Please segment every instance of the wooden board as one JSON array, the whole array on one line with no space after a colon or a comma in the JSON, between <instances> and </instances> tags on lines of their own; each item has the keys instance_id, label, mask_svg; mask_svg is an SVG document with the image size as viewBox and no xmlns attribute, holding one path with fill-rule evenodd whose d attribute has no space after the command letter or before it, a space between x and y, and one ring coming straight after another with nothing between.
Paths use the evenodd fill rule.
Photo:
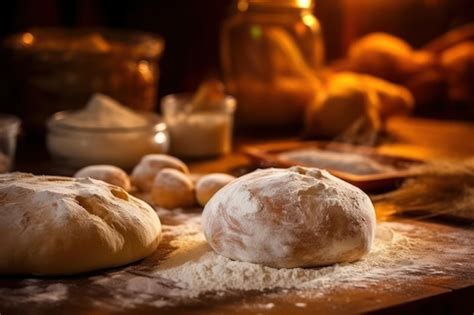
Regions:
<instances>
[{"instance_id":1,"label":"wooden board","mask_svg":"<svg viewBox=\"0 0 474 315\"><path fill-rule=\"evenodd\" d=\"M402 282L389 279L381 284L360 288L339 288L321 295L316 291L302 293L297 291L257 292L241 292L234 295L222 297L210 295L172 307L158 308L145 304L133 309L122 307L113 307L114 299L110 300L112 293L91 284L91 277L110 275L114 272L124 275L126 267L71 277L44 279L32 277L0 277L0 311L1 315L18 314L108 314L113 313L134 314L138 313L151 314L286 314L341 314L363 312L374 312L386 314L472 314L474 309L472 299L474 295L473 232L472 228L429 222L403 220L415 228L427 228L432 232L427 235L432 245L421 252L427 256L437 256L441 258L433 268L443 273L419 274L416 281ZM388 131L392 139L378 148L379 152L420 159L453 158L474 157L474 142L470 141L474 134L474 124L403 118L389 121ZM58 172L48 160L43 147L20 147L17 170L28 171L38 174L54 174ZM214 172L227 172L248 167L248 158L242 154L235 153L215 159L191 163L190 167L193 172L201 173ZM41 294L58 284L66 285L68 289L67 299L51 296L47 303ZM269 141L258 139L239 139L235 146L261 144ZM165 257L172 249L165 241L156 254ZM446 236L452 233L460 234L465 241L456 244ZM296 303L306 303L306 307L298 307ZM30 290L34 282L37 289ZM272 140L281 143L281 138ZM135 298L141 297L138 291ZM450 250L455 254L447 255ZM141 266L142 262L132 266Z\"/></svg>"},{"instance_id":2,"label":"wooden board","mask_svg":"<svg viewBox=\"0 0 474 315\"><path fill-rule=\"evenodd\" d=\"M451 308L470 307L462 304L452 305L453 299L444 300L442 296L473 289L474 282L474 232L472 228L449 226L434 223L405 220L402 226L410 226L401 230L404 235L412 240L413 254L417 257L436 257L425 272L419 270L410 276L410 281L393 275L389 272L379 281L370 281L366 283L351 283L331 284L329 288L295 289L274 289L262 292L258 291L232 291L221 293L209 292L198 298L183 298L174 306L154 304L169 297L168 292L174 285L152 276L146 271L158 264L173 250L169 239L165 238L158 251L151 257L130 266L70 277L47 278L29 277L11 277L0 279L0 314L48 314L52 313L73 314L104 314L115 312L126 314L144 313L181 314L325 314L357 313L381 310L396 306L410 308L410 302L436 297L435 302ZM131 290L127 284L127 279L135 279L138 276L152 281L154 287L139 287ZM117 285L104 287L97 285L97 279L115 279ZM178 223L172 216L164 216L163 223L167 225L174 225ZM420 306L415 304L414 309L418 310ZM65 292L56 292L59 288Z\"/></svg>"}]
</instances>

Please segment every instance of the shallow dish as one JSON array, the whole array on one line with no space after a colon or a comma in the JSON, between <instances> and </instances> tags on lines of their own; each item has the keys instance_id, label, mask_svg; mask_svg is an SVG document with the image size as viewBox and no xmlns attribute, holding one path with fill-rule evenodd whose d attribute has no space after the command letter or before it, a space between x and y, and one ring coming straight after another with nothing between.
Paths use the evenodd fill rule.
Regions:
<instances>
[{"instance_id":1,"label":"shallow dish","mask_svg":"<svg viewBox=\"0 0 474 315\"><path fill-rule=\"evenodd\" d=\"M48 149L54 159L60 164L74 168L95 164L110 164L127 169L133 168L139 161L143 155L154 153L167 153L169 146L169 137L166 125L159 116L152 113L141 113L142 116L146 118L149 123L143 126L137 127L104 128L74 127L63 123L64 118L73 112L71 111L59 112L52 116L48 122L48 132L47 143Z\"/></svg>"},{"instance_id":2,"label":"shallow dish","mask_svg":"<svg viewBox=\"0 0 474 315\"><path fill-rule=\"evenodd\" d=\"M413 167L421 164L424 161L378 153L374 148L333 142L311 141L295 141L289 142L274 143L250 146L246 146L241 149L258 167L289 167L298 165L312 167L323 167L315 163L302 163L282 156L286 153L301 150L309 150L313 149L322 152L333 152L342 155L347 154L360 156L371 160L383 166L387 167L385 171L363 174L344 170L340 170L329 167L324 167L332 174L366 191L382 190L386 190L394 187L402 181L407 178L414 175Z\"/></svg>"}]
</instances>

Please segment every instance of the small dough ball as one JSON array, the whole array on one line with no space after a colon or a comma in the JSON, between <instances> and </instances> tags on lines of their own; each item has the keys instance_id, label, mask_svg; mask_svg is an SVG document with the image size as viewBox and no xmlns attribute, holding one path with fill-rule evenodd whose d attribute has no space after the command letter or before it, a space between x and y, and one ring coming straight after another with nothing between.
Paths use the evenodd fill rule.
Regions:
<instances>
[{"instance_id":1,"label":"small dough ball","mask_svg":"<svg viewBox=\"0 0 474 315\"><path fill-rule=\"evenodd\" d=\"M474 41L469 41L454 46L443 53L441 57L442 66L446 73L448 84L448 93L451 100L458 102L465 102L470 104L474 104Z\"/></svg>"},{"instance_id":2,"label":"small dough ball","mask_svg":"<svg viewBox=\"0 0 474 315\"><path fill-rule=\"evenodd\" d=\"M131 180L133 185L138 189L143 192L150 192L155 177L159 171L165 168L170 168L178 170L183 173L188 174L189 170L187 166L180 160L174 157L168 155L160 154L150 154L144 156L139 163L134 169L131 175Z\"/></svg>"},{"instance_id":3,"label":"small dough ball","mask_svg":"<svg viewBox=\"0 0 474 315\"><path fill-rule=\"evenodd\" d=\"M75 178L79 178L88 177L103 181L108 183L122 188L127 191L130 191L131 187L130 180L126 172L119 168L115 166L111 165L92 165L83 168L76 172L74 176Z\"/></svg>"},{"instance_id":4,"label":"small dough ball","mask_svg":"<svg viewBox=\"0 0 474 315\"><path fill-rule=\"evenodd\" d=\"M196 204L195 200L194 185L191 179L185 174L175 169L169 169L167 168L160 171L156 176L153 183L151 191L151 198L155 205L170 209L181 207L189 207Z\"/></svg>"},{"instance_id":5,"label":"small dough ball","mask_svg":"<svg viewBox=\"0 0 474 315\"><path fill-rule=\"evenodd\" d=\"M158 216L152 207L143 201L132 196L119 187L91 178L78 178L47 176L36 176L20 173L9 173L0 176L0 274L65 275L124 265L143 258L155 251L161 239L161 225Z\"/></svg>"},{"instance_id":6,"label":"small dough ball","mask_svg":"<svg viewBox=\"0 0 474 315\"><path fill-rule=\"evenodd\" d=\"M235 180L217 192L204 209L202 217L204 234L211 247L219 254L235 260L250 262L278 268L308 267L355 261L369 253L374 238L375 226L375 211L370 199L365 193L356 187L331 175L326 171L314 168L293 167L288 169L270 169L258 170Z\"/></svg>"},{"instance_id":7,"label":"small dough ball","mask_svg":"<svg viewBox=\"0 0 474 315\"><path fill-rule=\"evenodd\" d=\"M198 202L201 206L205 206L207 203L216 192L236 178L234 176L222 173L212 173L214 174L209 174L201 177L196 183L196 197Z\"/></svg>"}]
</instances>

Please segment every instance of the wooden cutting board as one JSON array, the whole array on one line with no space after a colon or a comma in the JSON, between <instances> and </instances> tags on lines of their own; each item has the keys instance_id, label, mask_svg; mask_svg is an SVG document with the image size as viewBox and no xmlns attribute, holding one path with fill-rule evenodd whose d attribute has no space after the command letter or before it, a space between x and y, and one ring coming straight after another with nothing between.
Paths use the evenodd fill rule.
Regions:
<instances>
[{"instance_id":1,"label":"wooden cutting board","mask_svg":"<svg viewBox=\"0 0 474 315\"><path fill-rule=\"evenodd\" d=\"M175 314L320 314L340 314L365 312L399 307L414 310L420 306L411 302L421 299L436 298L436 302L455 311L467 306L461 302L444 297L454 293L462 295L472 291L474 283L474 230L470 228L450 226L426 222L406 221L388 223L393 232L400 237L409 239L410 259L403 259L395 255L389 263L394 265L388 269L382 264L373 265L376 271L369 269L365 271L368 275L356 274L340 278L337 273L344 269L335 268L323 273L326 278L334 277L334 281L325 281L324 287L314 287L310 289L282 289L274 288L263 291L227 290L219 292L208 292L198 297L175 297L171 290L187 290L169 279L163 279L154 271L177 248L170 243L171 238L165 237L157 252L144 260L129 266L69 277L48 278L28 277L5 277L0 280L0 314L49 314L53 313L76 314L104 314L115 312L126 314L146 313ZM186 220L200 216L200 208L185 216L171 212L161 216L165 231L186 224ZM430 258L425 268L414 268L410 265Z\"/></svg>"}]
</instances>

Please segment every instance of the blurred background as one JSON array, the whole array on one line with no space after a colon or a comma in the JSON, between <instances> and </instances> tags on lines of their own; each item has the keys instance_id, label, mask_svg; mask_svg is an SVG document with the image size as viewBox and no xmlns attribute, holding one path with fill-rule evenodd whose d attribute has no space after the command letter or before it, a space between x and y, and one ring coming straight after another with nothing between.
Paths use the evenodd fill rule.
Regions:
<instances>
[{"instance_id":1,"label":"blurred background","mask_svg":"<svg viewBox=\"0 0 474 315\"><path fill-rule=\"evenodd\" d=\"M339 141L373 146L383 141L388 119L397 116L410 116L448 120L474 121L474 0L201 0L147 1L73 0L3 1L0 12L0 113L13 114L21 119L22 124L18 159L30 162L31 151L41 155L41 160L47 161L45 135L54 114L62 111L82 109L94 93L102 93L137 111L162 111L165 96L176 93L193 92L213 79L219 80L217 86L236 99L235 124L233 118L234 110L225 114L231 117L226 126L225 152L231 151L232 131L236 125L234 135L264 137L253 130L265 131L272 137L286 136ZM184 137L187 142L197 127L191 126L192 131ZM205 131L210 120L204 120L200 128ZM212 83L207 96L212 100ZM215 135L220 137L222 133L216 126ZM172 123L164 114L166 125Z\"/></svg>"},{"instance_id":2,"label":"blurred background","mask_svg":"<svg viewBox=\"0 0 474 315\"><path fill-rule=\"evenodd\" d=\"M232 0L194 0L154 1L138 0L134 1L76 0L16 0L18 1L2 1L0 13L0 36L3 40L7 35L27 30L33 27L92 27L141 30L161 35L165 40L166 46L163 57L160 62L161 77L159 87L159 97L175 92L195 89L203 79L220 75L219 58L219 33L222 22L234 5ZM321 24L326 47L326 59L330 61L342 56L350 43L356 38L369 32L382 31L402 37L416 47L420 47L446 31L474 20L474 1L470 0L320 0L315 3L314 12Z\"/></svg>"}]
</instances>

